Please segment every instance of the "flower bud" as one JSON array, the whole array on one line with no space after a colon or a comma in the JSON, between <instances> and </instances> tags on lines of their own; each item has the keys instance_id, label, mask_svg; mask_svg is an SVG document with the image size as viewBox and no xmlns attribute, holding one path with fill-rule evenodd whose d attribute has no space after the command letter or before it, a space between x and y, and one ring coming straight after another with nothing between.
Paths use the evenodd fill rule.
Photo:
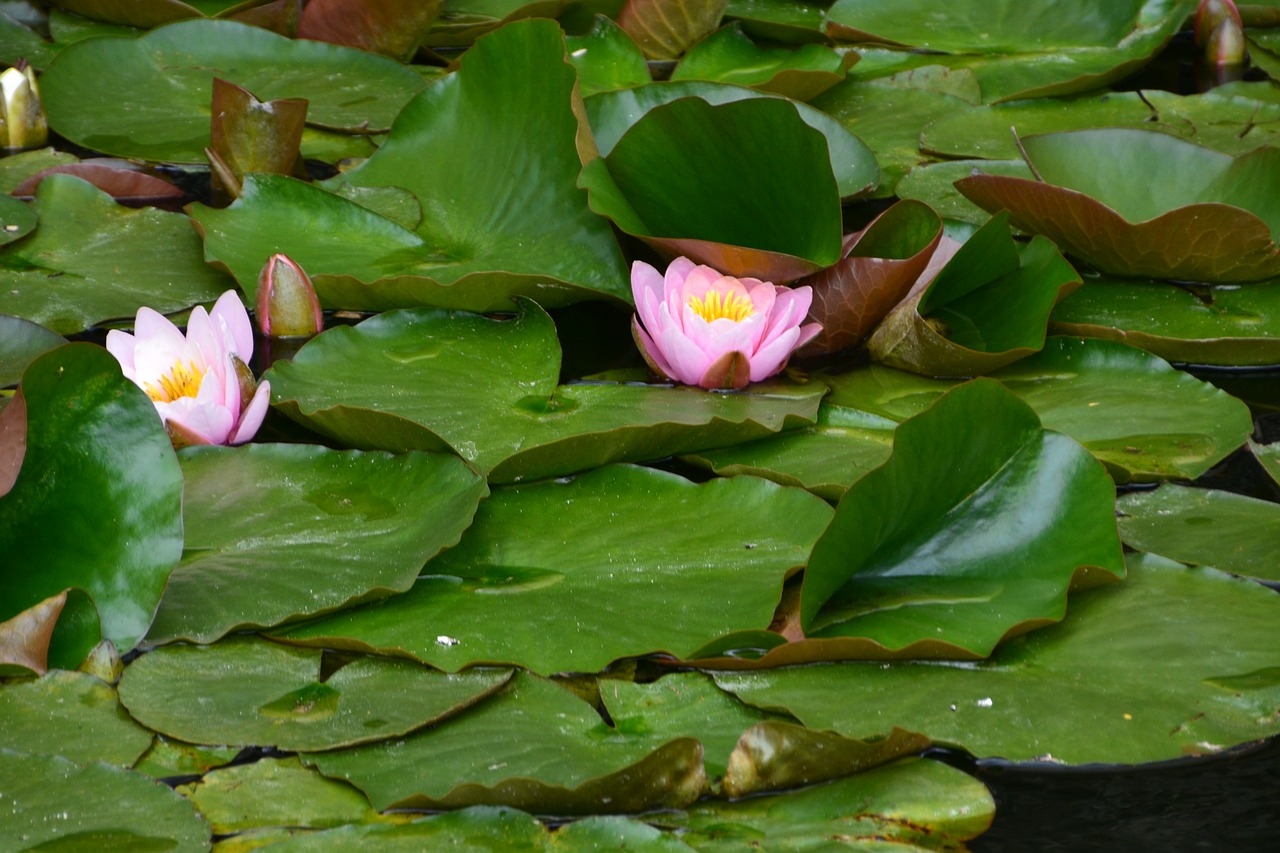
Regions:
<instances>
[{"instance_id":1,"label":"flower bud","mask_svg":"<svg viewBox=\"0 0 1280 853\"><path fill-rule=\"evenodd\" d=\"M323 314L311 280L299 265L283 254L275 254L270 258L259 276L257 295L257 320L259 328L264 335L275 338L296 337L309 337L319 333L323 327Z\"/></svg>"},{"instance_id":2,"label":"flower bud","mask_svg":"<svg viewBox=\"0 0 1280 853\"><path fill-rule=\"evenodd\" d=\"M1224 21L1229 20L1233 21L1237 28L1243 29L1242 18L1233 0L1201 0L1195 18L1194 29L1195 43L1203 48L1208 44L1213 33Z\"/></svg>"},{"instance_id":3,"label":"flower bud","mask_svg":"<svg viewBox=\"0 0 1280 853\"><path fill-rule=\"evenodd\" d=\"M46 143L48 135L47 121L40 99L34 71L21 59L18 64L0 74L0 144L11 150L15 150L39 147Z\"/></svg>"}]
</instances>

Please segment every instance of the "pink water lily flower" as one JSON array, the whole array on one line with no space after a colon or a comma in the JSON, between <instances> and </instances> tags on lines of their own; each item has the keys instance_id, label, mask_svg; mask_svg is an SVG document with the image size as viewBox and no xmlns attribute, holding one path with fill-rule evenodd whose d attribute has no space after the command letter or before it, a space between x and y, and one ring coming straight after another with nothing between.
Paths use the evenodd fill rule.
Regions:
<instances>
[{"instance_id":1,"label":"pink water lily flower","mask_svg":"<svg viewBox=\"0 0 1280 853\"><path fill-rule=\"evenodd\" d=\"M665 276L643 261L632 264L632 287L637 313L632 322L633 335L649 366L657 373L681 383L712 389L738 389L781 372L793 352L820 333L820 323L803 324L813 296L808 286L793 289L752 278L734 278L680 256L669 265Z\"/></svg>"},{"instance_id":2,"label":"pink water lily flower","mask_svg":"<svg viewBox=\"0 0 1280 853\"><path fill-rule=\"evenodd\" d=\"M247 311L235 291L227 291L217 300L211 312L197 306L190 315L186 336L162 314L144 306L137 312L133 334L113 330L108 333L106 347L121 364L124 375L140 387L151 397L176 446L195 444L241 444L251 439L261 425L268 407L270 387L268 382L255 383L247 364L253 353L253 335Z\"/></svg>"}]
</instances>

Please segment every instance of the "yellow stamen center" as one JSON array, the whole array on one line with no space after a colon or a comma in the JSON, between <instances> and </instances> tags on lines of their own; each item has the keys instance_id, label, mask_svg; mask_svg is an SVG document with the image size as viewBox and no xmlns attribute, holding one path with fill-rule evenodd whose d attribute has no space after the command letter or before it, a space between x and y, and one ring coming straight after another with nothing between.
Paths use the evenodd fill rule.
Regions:
<instances>
[{"instance_id":1,"label":"yellow stamen center","mask_svg":"<svg viewBox=\"0 0 1280 853\"><path fill-rule=\"evenodd\" d=\"M688 304L695 312L709 322L724 318L739 322L754 314L754 305L748 296L732 290L722 294L718 291L709 290L702 299L695 296L691 297Z\"/></svg>"},{"instance_id":2,"label":"yellow stamen center","mask_svg":"<svg viewBox=\"0 0 1280 853\"><path fill-rule=\"evenodd\" d=\"M160 378L157 386L151 383L144 384L144 390L152 401L170 403L182 397L196 397L205 371L197 368L194 362L189 362L185 365L180 362L176 362L169 373Z\"/></svg>"}]
</instances>

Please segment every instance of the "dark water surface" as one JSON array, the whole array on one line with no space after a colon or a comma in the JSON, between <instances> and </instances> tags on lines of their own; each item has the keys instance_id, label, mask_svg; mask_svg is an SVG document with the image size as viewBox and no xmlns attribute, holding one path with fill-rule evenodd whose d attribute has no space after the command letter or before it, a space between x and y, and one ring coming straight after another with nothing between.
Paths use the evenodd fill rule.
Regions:
<instances>
[{"instance_id":1,"label":"dark water surface","mask_svg":"<svg viewBox=\"0 0 1280 853\"><path fill-rule=\"evenodd\" d=\"M983 764L976 773L994 794L998 808L992 829L969 844L972 853L1037 853L1041 851L1096 851L1100 853L1179 853L1197 851L1235 851L1239 853L1280 850L1280 738L1273 738L1258 745L1240 748L1223 755L1140 766L1132 768L1028 769Z\"/></svg>"}]
</instances>

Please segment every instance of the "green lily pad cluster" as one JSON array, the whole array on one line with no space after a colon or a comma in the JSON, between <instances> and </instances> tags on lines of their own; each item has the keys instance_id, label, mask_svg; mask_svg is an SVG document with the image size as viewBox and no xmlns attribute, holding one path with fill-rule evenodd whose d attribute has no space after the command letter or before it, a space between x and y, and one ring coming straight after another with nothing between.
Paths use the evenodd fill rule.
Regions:
<instances>
[{"instance_id":1,"label":"green lily pad cluster","mask_svg":"<svg viewBox=\"0 0 1280 853\"><path fill-rule=\"evenodd\" d=\"M1130 765L1204 755L1280 735L1280 615L1274 545L1280 460L1265 389L1244 399L1178 364L1280 365L1275 134L1280 102L1261 75L1200 94L1156 92L1146 71L1195 8L1188 0L1080 4L759 0L444 0L440 2L71 0L0 12L0 53L35 65L56 146L0 158L0 317L0 793L0 836L17 849L421 849L467 843L528 850L960 849L990 825L996 805L981 781L920 754L935 746L1016 762ZM175 448L151 400L100 344L104 328L130 328L144 306L175 318L236 288L256 307L262 267L279 252L308 272L329 326L307 341L258 339L252 371L271 386L271 412L251 444ZM811 290L819 334L776 376L731 393L681 386L651 375L631 338L630 263L664 264L681 255L730 275ZM282 98L305 127L289 174L245 173L232 200L207 189L213 78L241 86L265 114ZM1203 476L1230 458L1262 478L1250 497ZM1270 43L1251 17L1250 45Z\"/></svg>"}]
</instances>

